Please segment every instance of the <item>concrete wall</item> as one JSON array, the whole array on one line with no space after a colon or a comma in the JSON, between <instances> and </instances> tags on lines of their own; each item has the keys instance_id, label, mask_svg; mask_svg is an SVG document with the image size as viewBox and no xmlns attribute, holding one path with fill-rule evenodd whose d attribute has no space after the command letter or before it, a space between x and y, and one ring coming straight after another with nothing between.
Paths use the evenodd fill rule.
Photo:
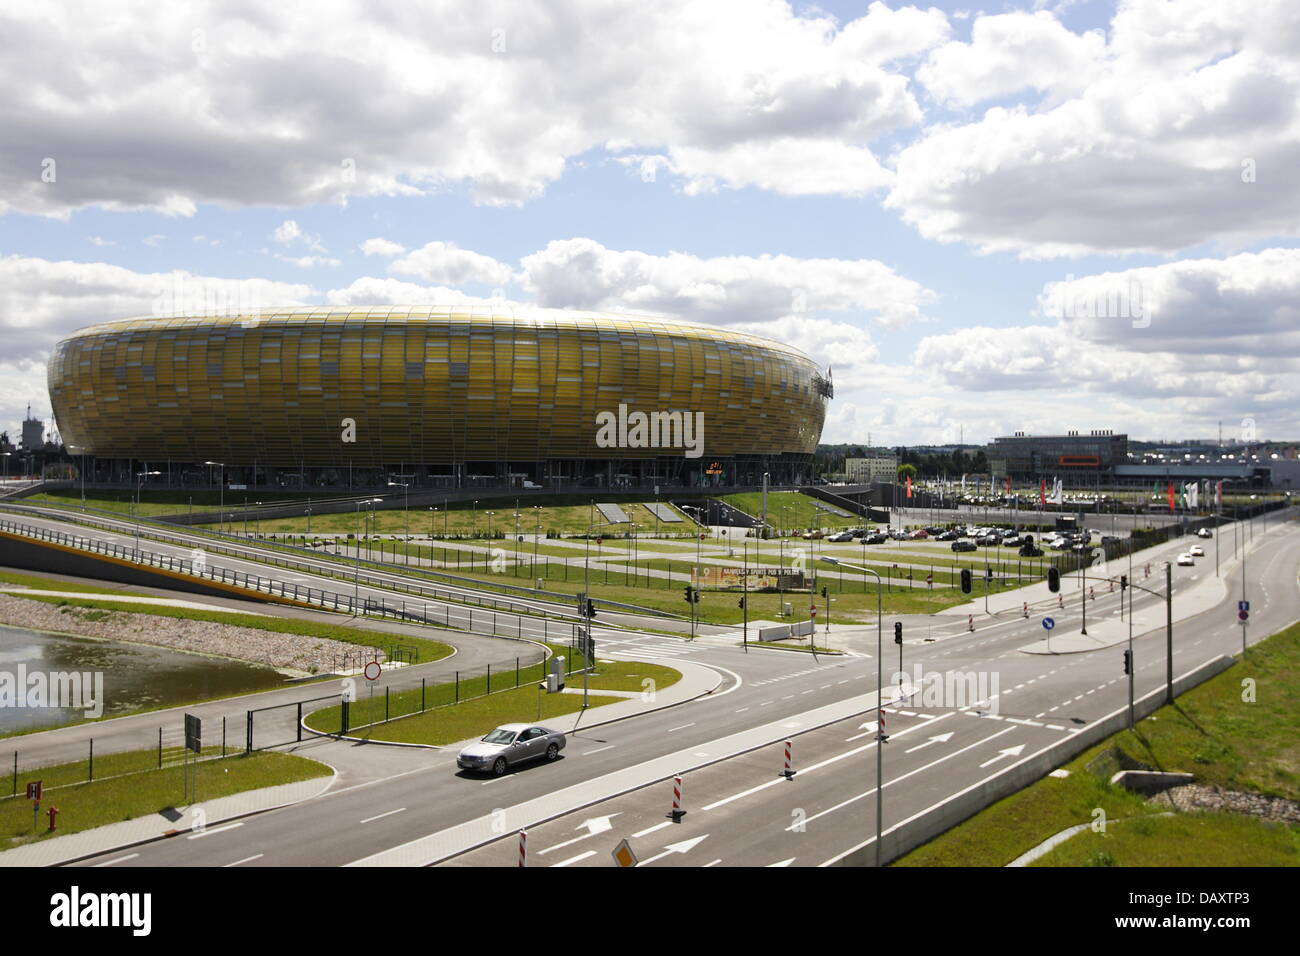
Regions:
<instances>
[{"instance_id":1,"label":"concrete wall","mask_svg":"<svg viewBox=\"0 0 1300 956\"><path fill-rule=\"evenodd\" d=\"M950 797L937 806L890 826L882 835L882 861L888 863L964 821L991 804L1024 788L1100 741L1127 727L1127 705L1084 729L1027 757L991 778L973 785ZM1220 657L1174 679L1174 694L1178 695L1226 670L1236 662L1232 658ZM874 840L861 844L835 864L841 866L873 866L875 861ZM1135 713L1139 721L1165 704L1165 690L1163 686L1135 701ZM885 807L888 814L890 803L886 789Z\"/></svg>"}]
</instances>

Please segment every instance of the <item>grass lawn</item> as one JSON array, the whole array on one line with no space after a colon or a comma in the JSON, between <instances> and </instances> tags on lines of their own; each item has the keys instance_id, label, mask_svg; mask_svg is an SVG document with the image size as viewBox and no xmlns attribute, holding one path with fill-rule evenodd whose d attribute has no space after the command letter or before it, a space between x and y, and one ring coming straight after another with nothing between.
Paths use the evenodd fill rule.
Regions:
<instances>
[{"instance_id":1,"label":"grass lawn","mask_svg":"<svg viewBox=\"0 0 1300 956\"><path fill-rule=\"evenodd\" d=\"M854 515L843 517L817 507L814 503L822 504L819 500L798 492L768 492L767 499L767 520L771 526L785 528L849 528L862 526L867 519ZM721 495L721 500L756 518L761 517L763 496L761 492Z\"/></svg>"},{"instance_id":2,"label":"grass lawn","mask_svg":"<svg viewBox=\"0 0 1300 956\"><path fill-rule=\"evenodd\" d=\"M993 805L893 864L909 866L1002 866L1062 829L1091 821L1093 808L1103 808L1110 820L1150 814L1167 809L1108 783L1109 771L1094 775L1085 765L1112 748L1155 769L1195 773L1198 782L1235 790L1251 790L1295 800L1300 796L1300 692L1294 676L1300 669L1299 623L1251 648L1247 660L1184 694L1139 723L1133 732L1125 730L1098 744L1065 765L1069 778L1045 777ZM1176 852L1195 853L1195 844L1168 848L1150 836L1145 844L1126 842L1125 847L1143 845L1163 860ZM1246 827L1231 832L1258 835L1261 847L1273 845L1273 830ZM1256 702L1243 702L1243 679L1255 680ZM1171 828L1151 830L1176 842L1178 830ZM1219 851L1207 846L1207 861ZM1117 836L1126 823L1110 829Z\"/></svg>"},{"instance_id":3,"label":"grass lawn","mask_svg":"<svg viewBox=\"0 0 1300 956\"><path fill-rule=\"evenodd\" d=\"M0 584L21 586L36 589L82 593L97 593L127 595L139 595L139 592L123 588L113 588L72 582L36 575L16 572L0 571Z\"/></svg>"},{"instance_id":4,"label":"grass lawn","mask_svg":"<svg viewBox=\"0 0 1300 956\"><path fill-rule=\"evenodd\" d=\"M357 731L355 735L366 739L442 745L482 736L497 726L507 723L541 721L575 712L582 708L582 694L548 694L538 691L535 683L505 692L451 706L441 707L424 713ZM589 694L588 701L591 707L620 702L626 698ZM581 687L579 676L577 684L570 678L569 687Z\"/></svg>"},{"instance_id":5,"label":"grass lawn","mask_svg":"<svg viewBox=\"0 0 1300 956\"><path fill-rule=\"evenodd\" d=\"M311 529L316 532L361 534L367 527L370 534L433 534L437 536L484 538L515 533L515 508L512 499L479 500L477 507L471 502L450 502L445 506L402 508L379 510L357 513L355 509L342 513L311 515ZM543 534L584 534L593 523L604 522L600 512L592 507L590 497L572 496L548 496L544 499L529 498L520 501L518 526L521 534L535 533L540 525ZM654 502L641 496L600 495L595 501L618 503L643 532L656 526L654 515L644 504ZM257 526L262 533L305 533L308 517L304 517L263 520ZM593 531L608 537L631 532L631 523L600 528ZM660 528L671 531L688 531L694 523L672 508L685 520L675 523L661 523ZM240 504L227 495L227 507ZM260 492L256 500L266 500Z\"/></svg>"},{"instance_id":6,"label":"grass lawn","mask_svg":"<svg viewBox=\"0 0 1300 956\"><path fill-rule=\"evenodd\" d=\"M582 695L539 693L536 686L542 675L541 668L528 668L532 676L518 687L454 704L444 704L414 716L408 716L356 731L354 735L369 739L440 745L483 735L500 724L538 720L539 695L542 719L571 713L581 709ZM632 692L659 691L671 686L681 678L680 672L665 666L643 662L606 661L599 664L595 673L588 675L589 702L593 707L616 702L627 698L598 694L605 690ZM582 688L582 674L571 674L566 679L568 688ZM308 724L314 727L329 727L329 717L319 724L309 718ZM427 696L431 704L433 699L431 687ZM504 675L513 683L513 672ZM644 682L648 680L654 683L649 688ZM381 711L374 716L382 719Z\"/></svg>"},{"instance_id":7,"label":"grass lawn","mask_svg":"<svg viewBox=\"0 0 1300 956\"><path fill-rule=\"evenodd\" d=\"M1167 817L1145 816L1129 821L1113 822L1103 834L1089 830L1079 833L1034 862L1030 866L1231 867L1254 866L1300 866L1300 827L1265 821L1237 814L1204 812Z\"/></svg>"},{"instance_id":8,"label":"grass lawn","mask_svg":"<svg viewBox=\"0 0 1300 956\"><path fill-rule=\"evenodd\" d=\"M195 509L219 508L223 500L219 490L142 490L137 512L142 515L155 515L184 513L189 509L191 500ZM92 490L88 493L84 503L89 508L122 513L132 513L136 510L135 493L128 489L113 491ZM22 500L26 502L66 508L80 508L82 504L81 492L75 488L30 495ZM311 499L315 501L327 500L335 495L301 492L276 492L263 489L248 500L272 502ZM242 506L245 492L227 491L224 496L224 503L227 509ZM336 497L348 497L345 493Z\"/></svg>"},{"instance_id":9,"label":"grass lawn","mask_svg":"<svg viewBox=\"0 0 1300 956\"><path fill-rule=\"evenodd\" d=\"M58 786L58 780L85 779L85 762L44 768L20 775L19 796L0 799L0 832L6 848L58 835L65 835L170 809L184 802L183 766L178 765L156 770L156 750L103 756L96 759L96 781ZM329 775L333 771L323 764L297 756L270 752L259 752L203 762L198 768L199 794L204 801L240 792ZM25 799L25 779L42 779L44 789L39 829L33 832L31 803ZM52 806L59 808L56 834L48 834L45 810ZM107 777L115 769L124 776ZM221 750L209 747L204 754Z\"/></svg>"},{"instance_id":10,"label":"grass lawn","mask_svg":"<svg viewBox=\"0 0 1300 956\"><path fill-rule=\"evenodd\" d=\"M62 606L81 607L182 619L200 620L286 634L330 639L352 644L384 647L398 645L416 647L419 652L418 663L425 663L438 660L451 654L453 649L445 643L424 638L313 621L195 609L91 599L75 599L10 592L11 596Z\"/></svg>"}]
</instances>

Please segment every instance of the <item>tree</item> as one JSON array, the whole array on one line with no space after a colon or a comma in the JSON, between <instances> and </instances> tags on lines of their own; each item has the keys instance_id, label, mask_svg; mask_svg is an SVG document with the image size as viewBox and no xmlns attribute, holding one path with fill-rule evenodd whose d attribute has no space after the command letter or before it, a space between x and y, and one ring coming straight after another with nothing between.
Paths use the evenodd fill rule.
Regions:
<instances>
[{"instance_id":1,"label":"tree","mask_svg":"<svg viewBox=\"0 0 1300 956\"><path fill-rule=\"evenodd\" d=\"M904 481L909 477L915 478L918 471L917 466L909 463L899 464L898 471L898 477L900 482Z\"/></svg>"}]
</instances>

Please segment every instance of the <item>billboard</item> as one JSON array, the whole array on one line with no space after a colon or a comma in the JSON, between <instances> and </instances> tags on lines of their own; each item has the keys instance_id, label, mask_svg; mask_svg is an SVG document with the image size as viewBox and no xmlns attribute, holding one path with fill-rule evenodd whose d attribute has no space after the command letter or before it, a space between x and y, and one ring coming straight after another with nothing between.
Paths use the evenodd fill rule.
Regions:
<instances>
[{"instance_id":1,"label":"billboard","mask_svg":"<svg viewBox=\"0 0 1300 956\"><path fill-rule=\"evenodd\" d=\"M757 567L750 568L719 566L692 569L692 586L708 590L747 590L751 591L772 590L803 590L809 588L804 571L789 568L773 567L769 568Z\"/></svg>"}]
</instances>

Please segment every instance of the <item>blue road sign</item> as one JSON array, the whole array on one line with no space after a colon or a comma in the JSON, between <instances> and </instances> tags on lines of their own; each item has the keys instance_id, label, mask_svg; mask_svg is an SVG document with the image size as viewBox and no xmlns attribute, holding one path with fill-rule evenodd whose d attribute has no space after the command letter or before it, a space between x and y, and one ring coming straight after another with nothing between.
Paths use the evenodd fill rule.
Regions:
<instances>
[{"instance_id":1,"label":"blue road sign","mask_svg":"<svg viewBox=\"0 0 1300 956\"><path fill-rule=\"evenodd\" d=\"M1245 600L1238 601L1238 607L1239 611L1250 611L1250 605L1249 601Z\"/></svg>"},{"instance_id":2,"label":"blue road sign","mask_svg":"<svg viewBox=\"0 0 1300 956\"><path fill-rule=\"evenodd\" d=\"M1054 628L1055 623L1053 618L1049 617L1045 617L1042 622L1042 625L1045 630L1049 631Z\"/></svg>"}]
</instances>

